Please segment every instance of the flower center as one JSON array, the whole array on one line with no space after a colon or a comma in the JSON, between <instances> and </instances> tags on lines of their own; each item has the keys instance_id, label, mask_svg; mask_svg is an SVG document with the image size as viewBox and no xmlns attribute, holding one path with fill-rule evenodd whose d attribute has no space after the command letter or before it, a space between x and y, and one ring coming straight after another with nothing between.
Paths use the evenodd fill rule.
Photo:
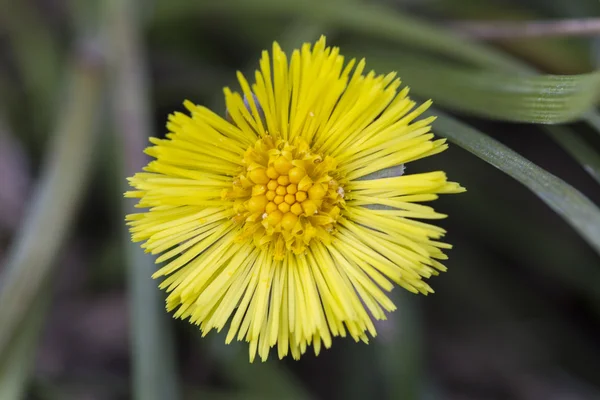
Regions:
<instances>
[{"instance_id":1,"label":"flower center","mask_svg":"<svg viewBox=\"0 0 600 400\"><path fill-rule=\"evenodd\" d=\"M252 238L257 246L272 246L274 259L282 259L288 249L297 254L302 254L313 239L329 242L337 220L344 205L344 191L337 179L336 162L333 157L313 153L306 142L298 141L293 145L283 140L277 140L269 136L257 141L254 146L249 148L244 155L245 170L234 180L233 188L225 193L226 197L235 199L234 208L237 214L235 220L244 226L238 239Z\"/></svg>"}]
</instances>

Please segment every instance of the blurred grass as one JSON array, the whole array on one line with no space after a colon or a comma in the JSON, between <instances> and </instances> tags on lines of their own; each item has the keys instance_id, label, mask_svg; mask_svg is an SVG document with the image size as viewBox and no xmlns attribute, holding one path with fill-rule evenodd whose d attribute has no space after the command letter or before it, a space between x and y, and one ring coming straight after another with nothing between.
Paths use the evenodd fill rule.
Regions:
<instances>
[{"instance_id":1,"label":"blurred grass","mask_svg":"<svg viewBox=\"0 0 600 400\"><path fill-rule=\"evenodd\" d=\"M264 362L249 364L248 359L248 352L245 343L235 342L229 345L224 345L221 335L214 335L201 340L207 341L210 347L207 352L214 361L218 369L222 371L233 387L238 388L247 395L270 400L280 399L293 400L309 400L314 398L299 379L281 362L275 359Z\"/></svg>"},{"instance_id":2,"label":"blurred grass","mask_svg":"<svg viewBox=\"0 0 600 400\"><path fill-rule=\"evenodd\" d=\"M2 369L8 372L15 371L25 372L28 362L27 357L31 355L31 348L35 348L39 332L40 319L46 310L47 303L39 298L49 287L61 248L69 235L72 221L87 184L87 174L91 164L96 128L96 111L100 103L102 83L102 70L96 55L87 48L82 48L75 54L71 62L69 88L60 114L57 119L53 139L48 147L42 173L21 229L17 235L11 248L0 281L0 304L11 304L0 308L0 359L11 363ZM16 375L9 381L15 384L3 399L19 398L25 378ZM22 334L22 328L34 331Z\"/></svg>"},{"instance_id":3,"label":"blurred grass","mask_svg":"<svg viewBox=\"0 0 600 400\"><path fill-rule=\"evenodd\" d=\"M397 69L407 84L421 97L435 99L436 103L447 109L471 115L504 121L544 124L559 124L588 115L593 108L600 92L596 88L600 82L600 72L581 75L521 75L492 73L460 69L442 64L437 60L412 54L405 54L398 60L386 58L382 50L372 49L361 52L369 55L370 64L382 70L389 69ZM581 164L582 168L600 183L600 153L587 143L579 134L564 126L550 126L544 126L545 131L576 160Z\"/></svg>"},{"instance_id":4,"label":"blurred grass","mask_svg":"<svg viewBox=\"0 0 600 400\"><path fill-rule=\"evenodd\" d=\"M48 312L48 304L51 299L53 286L51 281L44 284L37 294L33 302L28 316L20 327L18 336L12 342L10 348L6 350L0 362L0 399L7 400L17 400L23 398L30 375L33 369L33 361L36 355L37 345L40 339L40 333L46 320L46 316Z\"/></svg>"},{"instance_id":5,"label":"blurred grass","mask_svg":"<svg viewBox=\"0 0 600 400\"><path fill-rule=\"evenodd\" d=\"M589 71L592 66L592 59L589 49L589 41L582 38L543 37L533 38L514 37L516 38L497 39L492 42L508 52L547 72L557 74L581 74ZM535 12L531 4L521 2L489 0L485 1L473 0L433 0L426 9L438 15L458 21L450 26L460 26L460 21L477 21L482 22L505 21L520 22L525 25L528 21L543 19L549 17L543 10ZM565 18L569 16L564 13L558 13L557 17ZM546 2L545 6L552 6L553 2ZM588 13L579 15L581 17L592 15Z\"/></svg>"},{"instance_id":6,"label":"blurred grass","mask_svg":"<svg viewBox=\"0 0 600 400\"><path fill-rule=\"evenodd\" d=\"M446 55L451 59L462 60L494 69L518 70L514 63L505 57L489 51L467 40L458 39L432 24L425 24L414 16L410 16L397 10L391 12L385 7L375 2L363 2L351 0L334 0L327 2L308 0L300 2L285 0L226 0L218 2L188 2L184 0L157 0L155 20L158 24L168 23L174 19L187 17L192 13L205 16L214 15L242 15L246 17L267 16L278 18L289 16L318 22L335 29L348 30L374 37L392 40L416 48L420 48Z\"/></svg>"},{"instance_id":7,"label":"blurred grass","mask_svg":"<svg viewBox=\"0 0 600 400\"><path fill-rule=\"evenodd\" d=\"M397 307L396 311L388 316L389 321L378 326L379 334L373 341L374 350L383 382L385 397L391 399L418 399L426 386L425 376L423 328L420 305L420 301L407 293L400 293L397 289L389 296Z\"/></svg>"},{"instance_id":8,"label":"blurred grass","mask_svg":"<svg viewBox=\"0 0 600 400\"><path fill-rule=\"evenodd\" d=\"M111 80L109 82L113 102L112 117L117 138L114 142L119 150L122 177L130 177L142 169L148 161L144 155L144 150L148 144L148 136L153 136L150 118L150 90L142 32L142 22L134 0L111 0L106 2L106 22L105 31L109 41L109 67ZM131 242L128 232L123 232L123 239L127 253L126 259L130 269L128 281L129 285L131 317L131 351L133 375L133 398L142 400L177 399L181 397L177 375L173 341L167 314L164 310L164 298L151 276L154 267L153 258L143 252L139 245ZM122 207L125 215L136 211L130 200ZM123 181L123 192L127 185Z\"/></svg>"},{"instance_id":9,"label":"blurred grass","mask_svg":"<svg viewBox=\"0 0 600 400\"><path fill-rule=\"evenodd\" d=\"M578 120L595 105L600 97L600 72L577 75L538 75L491 72L469 68L454 67L435 58L403 52L397 61L392 62L388 55L387 62L381 63L387 58L371 50L361 52L382 69L397 69L400 75L421 97L434 98L438 104L448 109L497 120L540 124L558 124Z\"/></svg>"},{"instance_id":10,"label":"blurred grass","mask_svg":"<svg viewBox=\"0 0 600 400\"><path fill-rule=\"evenodd\" d=\"M0 24L7 32L10 42L10 49L15 59L26 93L27 107L36 111L29 121L33 139L30 143L35 146L44 143L47 133L46 127L53 121L53 116L58 110L55 106L55 97L62 79L61 66L64 62L61 50L57 44L56 35L48 25L37 8L31 6L26 2L20 2L16 3L8 0L1 0L0 7L11 12L0 12Z\"/></svg>"}]
</instances>

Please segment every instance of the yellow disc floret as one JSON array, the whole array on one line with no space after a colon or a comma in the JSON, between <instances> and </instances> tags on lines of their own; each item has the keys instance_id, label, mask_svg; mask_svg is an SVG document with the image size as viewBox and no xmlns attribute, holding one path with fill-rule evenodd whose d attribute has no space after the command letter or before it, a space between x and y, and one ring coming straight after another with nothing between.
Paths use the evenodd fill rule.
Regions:
<instances>
[{"instance_id":1,"label":"yellow disc floret","mask_svg":"<svg viewBox=\"0 0 600 400\"><path fill-rule=\"evenodd\" d=\"M225 193L225 197L234 198L235 220L244 226L238 240L252 239L257 246L272 246L275 260L283 259L287 250L297 254L302 254L313 240L329 241L340 213L345 204L336 169L337 165L334 158L314 153L304 141L298 141L293 144L267 136L259 140L247 150L244 156L245 169L234 181L233 188Z\"/></svg>"}]
</instances>

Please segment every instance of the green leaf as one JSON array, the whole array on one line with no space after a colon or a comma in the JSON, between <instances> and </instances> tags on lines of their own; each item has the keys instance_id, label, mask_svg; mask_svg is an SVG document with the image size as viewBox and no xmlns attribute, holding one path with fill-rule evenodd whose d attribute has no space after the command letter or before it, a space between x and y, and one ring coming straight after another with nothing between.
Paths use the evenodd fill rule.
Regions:
<instances>
[{"instance_id":1,"label":"green leaf","mask_svg":"<svg viewBox=\"0 0 600 400\"><path fill-rule=\"evenodd\" d=\"M252 364L248 362L248 343L236 341L229 344L225 344L221 335L211 335L201 339L199 334L197 339L208 345L207 350L208 356L231 384L245 393L265 399L307 400L311 400L313 396L298 377L281 361L277 359L276 354L271 354L272 359L265 362L256 361Z\"/></svg>"},{"instance_id":2,"label":"green leaf","mask_svg":"<svg viewBox=\"0 0 600 400\"><path fill-rule=\"evenodd\" d=\"M218 15L223 16L241 15L246 18L270 16L275 18L294 17L323 24L328 27L356 32L375 37L384 38L416 48L422 48L479 66L499 70L519 70L519 64L506 56L486 49L486 47L448 33L444 30L397 10L392 11L383 5L355 1L333 0L329 1L309 0L300 1L288 0L230 0L212 1L158 0L156 4L155 22L172 24L174 20L196 14L206 17Z\"/></svg>"},{"instance_id":3,"label":"green leaf","mask_svg":"<svg viewBox=\"0 0 600 400\"><path fill-rule=\"evenodd\" d=\"M27 382L36 352L40 334L45 320L50 298L51 290L52 285L50 281L44 283L33 304L27 318L23 323L20 328L18 336L13 340L5 356L0 363L0 399L7 400L15 400L24 398L24 394Z\"/></svg>"},{"instance_id":4,"label":"green leaf","mask_svg":"<svg viewBox=\"0 0 600 400\"><path fill-rule=\"evenodd\" d=\"M420 311L417 298L408 293L393 291L390 296L397 308L396 312L388 314L388 321L377 321L378 336L373 344L381 373L384 377L386 397L392 399L419 399L424 387L425 376L423 367L424 363L423 330Z\"/></svg>"},{"instance_id":5,"label":"green leaf","mask_svg":"<svg viewBox=\"0 0 600 400\"><path fill-rule=\"evenodd\" d=\"M141 170L148 161L144 155L143 151L152 132L149 80L142 39L141 17L137 11L136 0L111 0L105 2L106 19L104 28L109 44L108 64L111 71L109 84L111 91L113 107L113 121L117 139L115 144L120 151L122 171L121 180ZM169 323L170 319L164 309L164 298L155 281L151 279L151 272L154 268L153 259L143 252L139 245L132 243L128 235L123 230L123 239L127 244L127 258L129 266L129 286L131 306L131 354L132 362L133 398L147 400L180 399L181 395L176 368L176 359L172 334ZM135 212L133 203L123 201L123 214Z\"/></svg>"},{"instance_id":6,"label":"green leaf","mask_svg":"<svg viewBox=\"0 0 600 400\"><path fill-rule=\"evenodd\" d=\"M55 96L61 77L61 69L62 53L55 34L38 8L25 2L16 3L6 0L0 0L0 8L5 9L10 8L10 12L0 13L0 23L6 32L6 37L9 41L11 50L18 68L20 76L23 80L24 88L27 94L27 106L37 111L30 116L34 133L38 135L32 144L37 145L44 142L48 127L53 121L52 117L57 111Z\"/></svg>"},{"instance_id":7,"label":"green leaf","mask_svg":"<svg viewBox=\"0 0 600 400\"><path fill-rule=\"evenodd\" d=\"M435 103L448 109L482 117L506 121L551 124L566 122L587 117L592 114L592 120L597 121L590 111L600 95L600 72L573 76L509 74L462 69L437 62L433 59L409 53L395 59L383 58L381 54L371 49L367 55L371 65L383 70L398 70L400 76L419 97L435 99ZM544 130L567 152L581 164L582 168L600 183L600 155L574 131L565 127L545 125Z\"/></svg>"},{"instance_id":8,"label":"green leaf","mask_svg":"<svg viewBox=\"0 0 600 400\"><path fill-rule=\"evenodd\" d=\"M429 110L426 114L439 116L434 125L435 131L461 147L506 173L524 185L551 208L567 221L596 251L600 254L600 209L584 195L567 183L534 164L499 142L479 131L437 110Z\"/></svg>"},{"instance_id":9,"label":"green leaf","mask_svg":"<svg viewBox=\"0 0 600 400\"><path fill-rule=\"evenodd\" d=\"M573 121L581 118L593 107L600 97L600 72L577 75L533 75L529 73L505 73L454 67L433 58L408 54L404 51L391 68L398 71L401 78L421 97L433 98L437 104L442 105L446 108L488 118L506 121L545 124L553 124ZM370 64L376 57L368 57Z\"/></svg>"},{"instance_id":10,"label":"green leaf","mask_svg":"<svg viewBox=\"0 0 600 400\"><path fill-rule=\"evenodd\" d=\"M36 300L49 282L62 246L68 235L71 224L85 189L92 158L96 132L95 117L102 95L102 72L89 53L78 54L69 71L70 80L63 108L57 119L56 130L46 154L39 185L31 196L33 200L25 214L26 218L7 256L6 266L1 279L0 305L0 360L12 359L15 363L14 368L24 368L27 344L32 345L36 338L18 339L24 334L23 327L37 323L31 321L42 317L35 309ZM13 393L21 392L25 377L16 373L15 377L21 381L11 383ZM3 371L12 371L11 366ZM12 397L0 397L8 400Z\"/></svg>"}]
</instances>

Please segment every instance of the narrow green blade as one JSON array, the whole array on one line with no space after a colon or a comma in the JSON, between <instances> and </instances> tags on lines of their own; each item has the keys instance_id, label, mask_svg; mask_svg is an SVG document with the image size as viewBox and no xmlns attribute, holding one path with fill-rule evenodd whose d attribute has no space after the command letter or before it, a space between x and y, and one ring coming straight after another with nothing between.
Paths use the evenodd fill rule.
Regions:
<instances>
[{"instance_id":1,"label":"narrow green blade","mask_svg":"<svg viewBox=\"0 0 600 400\"><path fill-rule=\"evenodd\" d=\"M596 103L600 96L600 72L577 75L534 75L527 73L504 73L453 67L432 58L403 54L394 68L398 70L401 77L422 97L433 97L436 102L447 108L489 118L507 121L544 124L552 124L569 122L582 118Z\"/></svg>"},{"instance_id":2,"label":"narrow green blade","mask_svg":"<svg viewBox=\"0 0 600 400\"><path fill-rule=\"evenodd\" d=\"M427 111L427 115L437 115L438 117L434 125L435 131L440 135L447 138L456 144L509 175L524 185L569 223L596 251L600 254L600 209L584 195L567 183L534 164L499 142L479 131L439 111Z\"/></svg>"}]
</instances>

